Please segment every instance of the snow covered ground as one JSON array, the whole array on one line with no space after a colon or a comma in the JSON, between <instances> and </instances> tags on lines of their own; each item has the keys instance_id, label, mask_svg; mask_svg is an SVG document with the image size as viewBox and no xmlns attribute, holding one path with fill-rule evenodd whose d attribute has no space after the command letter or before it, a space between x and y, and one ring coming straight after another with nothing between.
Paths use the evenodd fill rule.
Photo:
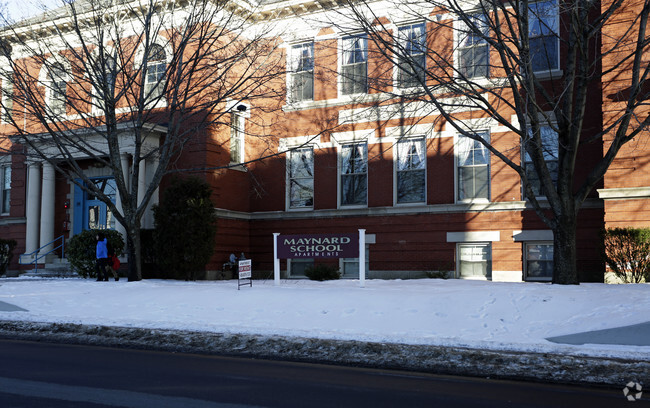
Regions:
<instances>
[{"instance_id":1,"label":"snow covered ground","mask_svg":"<svg viewBox=\"0 0 650 408\"><path fill-rule=\"evenodd\" d=\"M481 349L526 351L650 360L650 346L598 344L571 345L549 342L549 337L644 323L650 320L650 284L625 285L583 284L575 287L545 284L426 279L416 280L368 280L362 289L356 280L321 282L302 280L283 280L279 287L271 281L253 281L253 286L237 289L237 281L203 281L193 282L150 280L135 282L98 282L80 279L0 278L0 301L25 310L7 311L0 306L0 320L67 323L249 334L292 336L423 345L457 346Z\"/></svg>"}]
</instances>

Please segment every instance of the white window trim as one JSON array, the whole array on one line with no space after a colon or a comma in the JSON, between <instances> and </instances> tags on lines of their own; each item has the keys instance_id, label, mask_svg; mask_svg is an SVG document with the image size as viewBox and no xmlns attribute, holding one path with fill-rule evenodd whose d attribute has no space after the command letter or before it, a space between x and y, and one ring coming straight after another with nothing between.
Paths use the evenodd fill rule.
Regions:
<instances>
[{"instance_id":1,"label":"white window trim","mask_svg":"<svg viewBox=\"0 0 650 408\"><path fill-rule=\"evenodd\" d=\"M142 85L146 87L146 77L147 73L143 70L144 57L145 49L145 45L141 43L138 47L135 54L134 63L135 69L139 69L144 77L142 79ZM167 67L168 70L169 65L172 61L173 55L173 51L172 46L169 40L161 36L157 39L149 44L149 48L154 44L160 45L164 49ZM148 109L167 107L167 101L164 95L154 101L149 101L146 105L147 110Z\"/></svg>"},{"instance_id":2,"label":"white window trim","mask_svg":"<svg viewBox=\"0 0 650 408\"><path fill-rule=\"evenodd\" d=\"M533 72L537 77L539 79L549 79L552 77L556 77L561 76L562 72L561 68L560 51L561 42L560 41L560 33L556 32L557 50L556 60L557 64L557 68L534 71ZM535 2L531 2L530 5L538 3L549 2L555 2L558 12L555 17L555 21L556 27L560 28L560 11L559 0L540 0ZM529 42L530 40L530 26L529 28ZM529 13L529 10L526 10L526 13ZM532 58L531 63L532 65Z\"/></svg>"},{"instance_id":3,"label":"white window trim","mask_svg":"<svg viewBox=\"0 0 650 408\"><path fill-rule=\"evenodd\" d=\"M492 264L493 260L493 250L491 242L477 241L479 242L460 242L456 243L456 279L473 280L482 280L487 281L492 280L493 270ZM479 276L467 277L462 277L460 269L461 256L460 258L461 253L460 248L465 245L484 245L488 247L489 254L489 258L487 267L486 276L484 277Z\"/></svg>"},{"instance_id":4,"label":"white window trim","mask_svg":"<svg viewBox=\"0 0 650 408\"><path fill-rule=\"evenodd\" d=\"M231 99L226 102L226 112L230 112L230 117L231 123L229 144L230 160L230 165L242 164L246 162L246 119L251 118L251 108L249 104ZM239 157L235 158L238 160L233 160L232 153L232 149L233 137L237 137L239 145ZM233 121L236 117L238 122ZM241 124L241 128L237 127Z\"/></svg>"},{"instance_id":5,"label":"white window trim","mask_svg":"<svg viewBox=\"0 0 650 408\"><path fill-rule=\"evenodd\" d=\"M526 151L523 144L520 144L520 159L523 166L524 174L527 170L527 163L529 163L526 159L527 152ZM520 183L521 195L522 200L527 200L527 197L525 193L523 181ZM547 199L546 195L535 195L535 199L539 201L546 201ZM551 124L544 124L540 126L543 128L546 127L551 127ZM559 156L559 134L558 135L558 155ZM559 158L557 160L559 164L559 162ZM530 163L532 166L532 160ZM541 183L540 186L541 189Z\"/></svg>"},{"instance_id":6,"label":"white window trim","mask_svg":"<svg viewBox=\"0 0 650 408\"><path fill-rule=\"evenodd\" d=\"M347 33L338 39L337 66L337 97L340 99L349 98L351 101L360 96L367 95L369 91L368 82L368 61L369 57L368 46L368 39L364 32L359 32L357 33ZM366 88L365 92L348 94L343 94L343 81L344 79L342 74L343 70L344 50L344 40L351 37L360 37L365 35L366 39Z\"/></svg>"},{"instance_id":7,"label":"white window trim","mask_svg":"<svg viewBox=\"0 0 650 408\"><path fill-rule=\"evenodd\" d=\"M293 212L308 211L313 211L315 202L315 163L311 163L314 171L313 179L314 177L314 195L312 198L312 206L298 207L291 207L291 185L290 164L290 160L289 155L291 155L293 151L306 148L310 148L312 151L312 160L315 161L315 145L309 144L310 145L297 146L290 148L286 151L286 157L285 161L286 165L285 186L286 184L285 193L285 210Z\"/></svg>"},{"instance_id":8,"label":"white window trim","mask_svg":"<svg viewBox=\"0 0 650 408\"><path fill-rule=\"evenodd\" d=\"M337 209L344 209L368 208L369 196L369 172L370 174L369 151L370 143L366 140L357 140L355 141L351 141L341 142L337 147ZM361 144L366 144L366 204L343 204L342 201L342 160L343 160L342 153L342 147L349 145L358 145Z\"/></svg>"},{"instance_id":9,"label":"white window trim","mask_svg":"<svg viewBox=\"0 0 650 408\"><path fill-rule=\"evenodd\" d=\"M4 215L8 215L10 212L10 208L4 208L4 191L5 193L4 183L5 173L7 169L13 172L11 165L11 162L5 162L3 159L3 162L0 162L0 214ZM10 194L10 198L9 207L11 206L11 179L10 181L10 186L9 190Z\"/></svg>"},{"instance_id":10,"label":"white window trim","mask_svg":"<svg viewBox=\"0 0 650 408\"><path fill-rule=\"evenodd\" d=\"M103 110L98 106L98 91L94 85L93 87L94 79L88 78L91 82L90 96L91 98L91 114L94 116L100 116L104 114ZM112 47L106 46L105 45L104 49L109 56L114 59L116 66L116 74L120 73L120 68L121 66L117 56ZM93 52L93 56L95 59L99 58L99 48L96 48ZM90 74L86 71L85 75L87 78ZM116 107L116 113L118 113L118 109ZM117 76L114 80L117 82Z\"/></svg>"},{"instance_id":11,"label":"white window trim","mask_svg":"<svg viewBox=\"0 0 650 408\"><path fill-rule=\"evenodd\" d=\"M399 67L399 57L394 55L392 63L393 67L393 73L392 84L393 88L396 92L394 93L400 93L419 92L423 87L419 85L408 87L404 87L400 86L399 75L400 68ZM427 55L426 50L428 37L427 36L427 20L415 20L413 21L405 21L395 25L393 40L395 41L399 41L399 32L400 28L422 24L424 27L425 45L424 58L425 82L426 84Z\"/></svg>"},{"instance_id":12,"label":"white window trim","mask_svg":"<svg viewBox=\"0 0 650 408\"><path fill-rule=\"evenodd\" d=\"M480 198L459 200L459 175L458 156L460 143L459 140L461 135L457 133L454 136L454 202L459 204L476 203L491 203L492 189L491 159L492 155L488 149L488 154L490 158L488 165L488 199ZM474 133L486 133L490 139L491 137L491 133L489 129L478 130Z\"/></svg>"},{"instance_id":13,"label":"white window trim","mask_svg":"<svg viewBox=\"0 0 650 408\"><path fill-rule=\"evenodd\" d=\"M427 144L428 137L423 133L422 135L417 135L405 137L396 140L394 144L393 165L393 206L419 206L427 204L428 192L428 167ZM398 203L398 162L399 158L398 154L398 142L407 140L421 140L424 145L424 153L425 157L424 164L424 201L412 202Z\"/></svg>"},{"instance_id":14,"label":"white window trim","mask_svg":"<svg viewBox=\"0 0 650 408\"><path fill-rule=\"evenodd\" d=\"M13 94L14 90L13 85L6 77L2 77L2 88L0 89L2 101L2 105L0 108L3 112L0 112L0 123L5 124L11 123L9 119L13 116Z\"/></svg>"},{"instance_id":15,"label":"white window trim","mask_svg":"<svg viewBox=\"0 0 650 408\"><path fill-rule=\"evenodd\" d=\"M307 277L304 275L293 275L292 270L292 263L297 261L310 259L311 263L315 264L315 259L313 258L299 258L295 259L287 259L287 278L290 279L304 279Z\"/></svg>"},{"instance_id":16,"label":"white window trim","mask_svg":"<svg viewBox=\"0 0 650 408\"><path fill-rule=\"evenodd\" d=\"M53 95L53 88L52 81L49 77L49 71L52 66L56 64L61 64L65 73L63 80L66 82L66 94L68 85L71 80L71 69L70 62L66 59L62 57L52 57L47 59L45 63L41 67L39 73L39 85L45 88L45 108L49 114L56 116L60 116L63 120L67 119L67 101L64 105L64 109L63 113L58 113L51 111L52 107L51 107Z\"/></svg>"},{"instance_id":17,"label":"white window trim","mask_svg":"<svg viewBox=\"0 0 650 408\"><path fill-rule=\"evenodd\" d=\"M527 282L548 282L552 281L552 277L530 278L528 275L528 264L527 253L528 245L549 245L553 246L553 241L524 241L522 247L522 260L523 266L522 264L523 274L523 280Z\"/></svg>"},{"instance_id":18,"label":"white window trim","mask_svg":"<svg viewBox=\"0 0 650 408\"><path fill-rule=\"evenodd\" d=\"M359 279L358 271L355 275L349 276L344 275L345 271L345 263L358 263L360 258L356 258L339 258L339 263L338 261L339 269L341 275L341 279ZM375 242L366 242L365 249L365 273L367 278L369 276L370 268L369 270L370 256L369 245Z\"/></svg>"},{"instance_id":19,"label":"white window trim","mask_svg":"<svg viewBox=\"0 0 650 408\"><path fill-rule=\"evenodd\" d=\"M500 241L500 231L496 230L492 231L467 231L451 232L447 232L446 242L465 243L470 243L493 242Z\"/></svg>"},{"instance_id":20,"label":"white window trim","mask_svg":"<svg viewBox=\"0 0 650 408\"><path fill-rule=\"evenodd\" d=\"M287 44L286 61L286 70L287 74L285 79L286 83L285 87L286 89L286 104L293 107L300 109L303 105L307 105L315 101L315 72L316 62L315 55L316 41L313 39L303 39ZM294 47L305 44L312 44L313 71L312 69L313 80L312 99L293 100L292 96L293 92L293 73Z\"/></svg>"},{"instance_id":21,"label":"white window trim","mask_svg":"<svg viewBox=\"0 0 650 408\"><path fill-rule=\"evenodd\" d=\"M454 70L454 75L457 79L461 77L460 50L461 46L460 43L462 30L465 24L461 19L455 18L453 24L453 39L454 49L453 54ZM490 47L486 40L485 45L487 48L487 76L465 77L473 82L478 82L479 84L487 86L489 84L490 74ZM471 11L467 11L467 15L479 14L483 14L483 10L475 10ZM466 49L470 47L462 47ZM490 29L488 25L487 29Z\"/></svg>"}]
</instances>

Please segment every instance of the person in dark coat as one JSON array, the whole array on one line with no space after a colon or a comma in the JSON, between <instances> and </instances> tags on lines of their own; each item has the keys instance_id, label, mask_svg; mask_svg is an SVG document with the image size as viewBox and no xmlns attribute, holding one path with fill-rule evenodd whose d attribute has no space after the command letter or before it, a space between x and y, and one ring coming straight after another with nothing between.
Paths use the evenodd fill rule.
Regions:
<instances>
[{"instance_id":1,"label":"person in dark coat","mask_svg":"<svg viewBox=\"0 0 650 408\"><path fill-rule=\"evenodd\" d=\"M106 237L101 232L96 235L97 244L96 245L96 262L95 269L97 277L97 281L108 281L108 274L106 269L108 258L108 254L107 245L108 241Z\"/></svg>"}]
</instances>

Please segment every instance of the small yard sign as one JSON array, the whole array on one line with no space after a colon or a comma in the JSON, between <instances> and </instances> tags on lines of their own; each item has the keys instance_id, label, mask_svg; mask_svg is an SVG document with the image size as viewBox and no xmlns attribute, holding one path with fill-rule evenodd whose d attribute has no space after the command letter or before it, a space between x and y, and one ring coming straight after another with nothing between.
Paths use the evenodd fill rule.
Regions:
<instances>
[{"instance_id":1,"label":"small yard sign","mask_svg":"<svg viewBox=\"0 0 650 408\"><path fill-rule=\"evenodd\" d=\"M252 268L251 270L252 260L248 259L238 261L238 291L241 286L249 284L252 288ZM244 283L240 282L243 280L248 280L249 282Z\"/></svg>"}]
</instances>

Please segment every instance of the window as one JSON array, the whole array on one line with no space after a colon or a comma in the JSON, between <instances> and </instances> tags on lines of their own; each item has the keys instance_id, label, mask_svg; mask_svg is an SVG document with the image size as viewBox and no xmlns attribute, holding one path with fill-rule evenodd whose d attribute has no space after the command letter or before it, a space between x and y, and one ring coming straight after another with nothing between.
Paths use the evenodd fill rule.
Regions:
<instances>
[{"instance_id":1,"label":"window","mask_svg":"<svg viewBox=\"0 0 650 408\"><path fill-rule=\"evenodd\" d=\"M90 192L85 192L85 204L87 221L86 225L88 229L115 229L115 219L110 208L94 194ZM102 192L115 204L117 189L114 178L110 177L101 177L99 178L94 178L90 180L98 190Z\"/></svg>"},{"instance_id":2,"label":"window","mask_svg":"<svg viewBox=\"0 0 650 408\"><path fill-rule=\"evenodd\" d=\"M10 209L10 203L11 181L11 169L10 164L6 166L0 167L0 171L2 176L2 199L0 211L2 213L9 213Z\"/></svg>"},{"instance_id":3,"label":"window","mask_svg":"<svg viewBox=\"0 0 650 408\"><path fill-rule=\"evenodd\" d=\"M489 32L485 14L473 14L467 16L469 24L463 21L460 21L458 59L459 57L459 70L461 75L467 78L484 77L488 77L488 46L485 39Z\"/></svg>"},{"instance_id":4,"label":"window","mask_svg":"<svg viewBox=\"0 0 650 408\"><path fill-rule=\"evenodd\" d=\"M343 145L341 151L341 205L367 205L367 143L355 144Z\"/></svg>"},{"instance_id":5,"label":"window","mask_svg":"<svg viewBox=\"0 0 650 408\"><path fill-rule=\"evenodd\" d=\"M290 86L291 90L291 100L296 101L313 100L314 76L314 65L313 42L291 46L291 65L290 69L291 73L291 82Z\"/></svg>"},{"instance_id":6,"label":"window","mask_svg":"<svg viewBox=\"0 0 650 408\"><path fill-rule=\"evenodd\" d=\"M308 208L313 207L314 201L314 174L313 151L311 147L293 150L289 152L289 208Z\"/></svg>"},{"instance_id":7,"label":"window","mask_svg":"<svg viewBox=\"0 0 650 408\"><path fill-rule=\"evenodd\" d=\"M117 66L115 58L109 55L104 55L104 58L97 56L95 61L93 85L93 104L92 108L94 112L105 112L106 108L107 108L106 103L110 101L114 98L116 79L116 74Z\"/></svg>"},{"instance_id":8,"label":"window","mask_svg":"<svg viewBox=\"0 0 650 408\"><path fill-rule=\"evenodd\" d=\"M163 95L165 88L165 74L167 66L166 59L166 54L164 48L158 44L151 44L148 57L145 79L144 99L148 101L153 101L159 98Z\"/></svg>"},{"instance_id":9,"label":"window","mask_svg":"<svg viewBox=\"0 0 650 408\"><path fill-rule=\"evenodd\" d=\"M10 123L12 114L13 104L13 87L11 83L6 78L2 80L2 100L1 102L2 106L2 110L0 118L3 123Z\"/></svg>"},{"instance_id":10,"label":"window","mask_svg":"<svg viewBox=\"0 0 650 408\"><path fill-rule=\"evenodd\" d=\"M231 137L230 141L231 163L243 163L245 160L245 149L244 151L245 143L245 115L234 110L231 113Z\"/></svg>"},{"instance_id":11,"label":"window","mask_svg":"<svg viewBox=\"0 0 650 408\"><path fill-rule=\"evenodd\" d=\"M359 258L342 258L339 263L341 272L341 278L346 278L359 279ZM365 276L367 277L369 274L369 247L366 243L365 252Z\"/></svg>"},{"instance_id":12,"label":"window","mask_svg":"<svg viewBox=\"0 0 650 408\"><path fill-rule=\"evenodd\" d=\"M400 49L398 60L397 86L401 88L415 87L424 84L425 78L425 27L424 23L402 26L398 30L398 38Z\"/></svg>"},{"instance_id":13,"label":"window","mask_svg":"<svg viewBox=\"0 0 650 408\"><path fill-rule=\"evenodd\" d=\"M540 135L542 143L543 154L544 160L549 171L553 182L556 183L558 178L558 135L553 129L548 126L542 126L540 129ZM525 162L524 164L526 176L531 185L536 197L546 196L546 191L542 185L541 180L533 165L532 160L528 153L524 150ZM530 137L527 142L533 142Z\"/></svg>"},{"instance_id":14,"label":"window","mask_svg":"<svg viewBox=\"0 0 650 408\"><path fill-rule=\"evenodd\" d=\"M557 0L543 1L530 4L528 12L529 28L529 40L531 64L534 72L553 70L559 68L559 38L558 34L559 16L559 11Z\"/></svg>"},{"instance_id":15,"label":"window","mask_svg":"<svg viewBox=\"0 0 650 408\"><path fill-rule=\"evenodd\" d=\"M530 280L549 281L552 279L553 267L553 242L536 242L534 243L525 243L524 246L525 272L525 280Z\"/></svg>"},{"instance_id":16,"label":"window","mask_svg":"<svg viewBox=\"0 0 650 408\"><path fill-rule=\"evenodd\" d=\"M289 259L287 263L288 265L288 273L289 277L294 278L304 278L306 277L305 273L306 269L314 266L314 258L298 258L296 259Z\"/></svg>"},{"instance_id":17,"label":"window","mask_svg":"<svg viewBox=\"0 0 650 408\"><path fill-rule=\"evenodd\" d=\"M63 65L59 62L55 62L49 67L47 76L48 82L48 106L52 115L66 115L67 86L66 80L67 75Z\"/></svg>"},{"instance_id":18,"label":"window","mask_svg":"<svg viewBox=\"0 0 650 408\"><path fill-rule=\"evenodd\" d=\"M341 90L344 95L363 93L367 92L367 38L364 36L352 36L343 39L343 58L341 74L342 78L341 83Z\"/></svg>"},{"instance_id":19,"label":"window","mask_svg":"<svg viewBox=\"0 0 650 408\"><path fill-rule=\"evenodd\" d=\"M396 174L397 196L397 203L413 203L426 201L426 191L425 187L426 183L426 146L424 137L399 141L397 144L397 159Z\"/></svg>"},{"instance_id":20,"label":"window","mask_svg":"<svg viewBox=\"0 0 650 408\"><path fill-rule=\"evenodd\" d=\"M457 191L458 197L458 201L467 201L479 199L490 200L490 157L488 149L480 142L467 136L459 135L458 139L457 166L458 173L457 178L458 186ZM489 142L489 135L486 131L476 134L488 142Z\"/></svg>"},{"instance_id":21,"label":"window","mask_svg":"<svg viewBox=\"0 0 650 408\"><path fill-rule=\"evenodd\" d=\"M460 278L482 278L491 279L491 245L483 243L471 244L467 243L458 244L458 269Z\"/></svg>"}]
</instances>

